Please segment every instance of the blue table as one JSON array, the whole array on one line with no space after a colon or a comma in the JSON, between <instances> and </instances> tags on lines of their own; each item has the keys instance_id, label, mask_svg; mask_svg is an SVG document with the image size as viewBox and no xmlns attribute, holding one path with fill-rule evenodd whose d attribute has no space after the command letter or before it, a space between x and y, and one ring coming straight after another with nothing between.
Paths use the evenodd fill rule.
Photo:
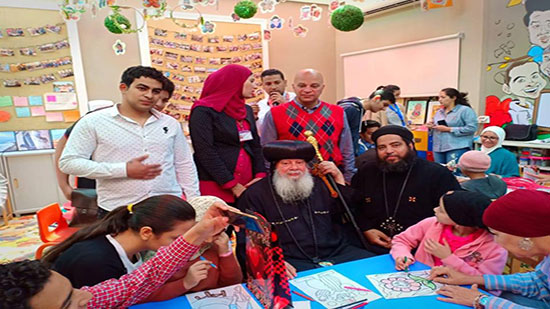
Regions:
<instances>
[{"instance_id":1,"label":"blue table","mask_svg":"<svg viewBox=\"0 0 550 309\"><path fill-rule=\"evenodd\" d=\"M378 292L366 277L366 275L396 272L393 260L389 254L340 264L329 267L300 272L297 277L302 277L323 271L329 269L333 269L361 285L379 294ZM368 304L364 309L386 308L405 308L409 309L414 308L439 308L466 308L468 307L443 302L436 299L437 296L425 296L421 297L396 299L389 300L382 298ZM186 297L182 296L168 301L144 304L132 306L133 309L166 308L171 308L178 309L190 307ZM417 262L410 266L410 271L430 269L429 267ZM292 294L292 301L304 301L305 299L293 293ZM311 309L323 308L319 303L311 302ZM300 291L291 285L291 289Z\"/></svg>"}]
</instances>

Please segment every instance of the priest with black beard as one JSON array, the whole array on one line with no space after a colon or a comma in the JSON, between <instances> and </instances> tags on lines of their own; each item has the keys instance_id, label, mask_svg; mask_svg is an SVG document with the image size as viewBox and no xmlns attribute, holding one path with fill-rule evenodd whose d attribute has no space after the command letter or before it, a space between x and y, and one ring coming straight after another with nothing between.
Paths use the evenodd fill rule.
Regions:
<instances>
[{"instance_id":1,"label":"priest with black beard","mask_svg":"<svg viewBox=\"0 0 550 309\"><path fill-rule=\"evenodd\" d=\"M373 133L372 138L376 146L377 160L363 164L352 180L351 186L355 189L354 204L358 207L356 219L359 226L372 246L369 250L379 254L388 253L391 246L391 238L402 231L426 218L434 215L433 209L438 206L440 197L445 193L452 190L460 190L460 186L454 176L445 166L419 158L414 148L413 135L407 128L393 125L387 125Z\"/></svg>"},{"instance_id":2,"label":"priest with black beard","mask_svg":"<svg viewBox=\"0 0 550 309\"><path fill-rule=\"evenodd\" d=\"M358 247L360 243L354 233L342 223L342 215L344 211L338 199L332 197L325 183L318 177L312 176L308 168L308 162L314 158L315 150L311 144L301 141L275 141L265 145L263 151L264 157L271 162L272 173L248 188L239 199L238 206L241 210L251 210L264 216L278 235L279 245L282 249L286 262L290 263L297 271L301 271L369 257L374 254ZM331 174L343 192L354 192L349 188L344 188L345 182L343 175L333 162L324 161L319 164L318 169L322 175ZM355 237L355 245L350 244Z\"/></svg>"}]
</instances>

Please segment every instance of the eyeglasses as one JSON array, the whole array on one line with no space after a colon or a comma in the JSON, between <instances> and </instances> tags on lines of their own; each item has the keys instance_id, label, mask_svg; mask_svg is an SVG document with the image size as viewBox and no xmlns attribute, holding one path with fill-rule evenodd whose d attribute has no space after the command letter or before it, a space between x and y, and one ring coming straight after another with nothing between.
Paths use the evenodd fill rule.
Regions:
<instances>
[{"instance_id":1,"label":"eyeglasses","mask_svg":"<svg viewBox=\"0 0 550 309\"><path fill-rule=\"evenodd\" d=\"M488 136L481 135L480 137L483 139L487 139L493 141L495 141L499 139L498 137Z\"/></svg>"}]
</instances>

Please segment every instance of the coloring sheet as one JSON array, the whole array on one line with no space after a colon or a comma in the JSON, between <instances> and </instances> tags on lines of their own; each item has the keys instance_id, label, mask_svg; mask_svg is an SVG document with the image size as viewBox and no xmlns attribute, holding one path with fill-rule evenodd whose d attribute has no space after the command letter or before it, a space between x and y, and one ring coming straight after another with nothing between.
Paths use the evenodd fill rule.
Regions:
<instances>
[{"instance_id":1,"label":"coloring sheet","mask_svg":"<svg viewBox=\"0 0 550 309\"><path fill-rule=\"evenodd\" d=\"M421 271L399 272L382 274L368 275L366 277L382 295L385 299L404 298L422 296L435 295L437 290L443 286L443 285L427 279L429 276L429 270L425 270Z\"/></svg>"},{"instance_id":2,"label":"coloring sheet","mask_svg":"<svg viewBox=\"0 0 550 309\"><path fill-rule=\"evenodd\" d=\"M367 289L355 282L333 270L326 271L300 278L294 279L290 281L293 285L322 305L327 308L337 308L355 303L367 301L370 302L375 300L381 298L379 295Z\"/></svg>"},{"instance_id":3,"label":"coloring sheet","mask_svg":"<svg viewBox=\"0 0 550 309\"><path fill-rule=\"evenodd\" d=\"M221 309L225 308L230 309L261 309L261 307L250 293L240 284L230 286L185 295L192 308L217 309Z\"/></svg>"}]
</instances>

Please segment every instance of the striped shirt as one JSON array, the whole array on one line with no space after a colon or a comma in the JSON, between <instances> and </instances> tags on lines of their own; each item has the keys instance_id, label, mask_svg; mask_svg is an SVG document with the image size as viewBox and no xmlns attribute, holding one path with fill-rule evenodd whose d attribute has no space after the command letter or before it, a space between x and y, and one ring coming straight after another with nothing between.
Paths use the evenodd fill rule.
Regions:
<instances>
[{"instance_id":1,"label":"striped shirt","mask_svg":"<svg viewBox=\"0 0 550 309\"><path fill-rule=\"evenodd\" d=\"M189 243L181 236L166 247L161 247L157 252L155 256L134 271L117 279L111 279L90 287L82 287L81 290L90 292L93 296L86 306L89 308L125 308L137 303L145 299L160 287L177 271L187 264L191 257L198 251L199 247Z\"/></svg>"},{"instance_id":2,"label":"striped shirt","mask_svg":"<svg viewBox=\"0 0 550 309\"><path fill-rule=\"evenodd\" d=\"M522 273L507 275L483 275L485 285L488 290L498 290L507 291L527 297L544 301L548 304L550 304L550 256L547 256L536 268L534 272ZM486 308L491 309L495 308L502 309L512 309L529 308L527 307L521 306L507 300L493 296L490 296Z\"/></svg>"}]
</instances>

